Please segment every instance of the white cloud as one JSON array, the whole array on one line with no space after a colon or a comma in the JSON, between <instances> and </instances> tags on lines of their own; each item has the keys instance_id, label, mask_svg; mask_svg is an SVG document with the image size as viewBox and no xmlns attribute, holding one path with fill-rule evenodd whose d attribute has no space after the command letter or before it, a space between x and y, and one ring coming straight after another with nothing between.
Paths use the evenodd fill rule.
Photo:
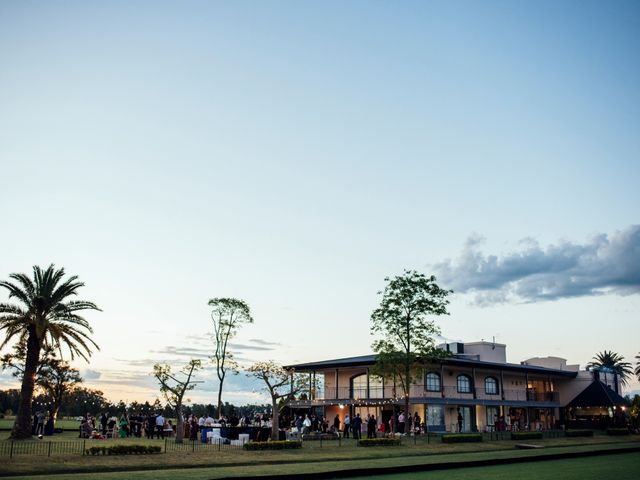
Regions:
<instances>
[{"instance_id":1,"label":"white cloud","mask_svg":"<svg viewBox=\"0 0 640 480\"><path fill-rule=\"evenodd\" d=\"M634 225L609 235L600 233L583 244L565 241L542 248L535 239L527 238L521 241L519 250L499 255L485 254L480 249L483 239L476 235L469 237L460 256L454 260L447 260L433 266L442 285L459 293L474 293L476 304L485 305L513 301L530 302L613 293L620 295L640 294L640 225Z\"/></svg>"}]
</instances>

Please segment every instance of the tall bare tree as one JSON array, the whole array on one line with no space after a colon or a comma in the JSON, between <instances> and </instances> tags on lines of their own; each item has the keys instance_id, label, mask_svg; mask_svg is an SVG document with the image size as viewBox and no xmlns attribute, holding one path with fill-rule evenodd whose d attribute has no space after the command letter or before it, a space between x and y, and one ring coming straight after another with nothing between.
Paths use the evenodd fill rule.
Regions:
<instances>
[{"instance_id":1,"label":"tall bare tree","mask_svg":"<svg viewBox=\"0 0 640 480\"><path fill-rule=\"evenodd\" d=\"M213 338L215 345L215 350L212 359L216 368L216 372L219 383L217 406L218 416L221 416L223 407L222 398L223 385L228 372L238 374L238 364L234 361L232 352L229 349L229 341L234 338L241 326L245 324L253 323L253 321L248 304L242 300L234 298L214 298L209 300L208 305L212 308L211 317L213 322L214 332Z\"/></svg>"},{"instance_id":2,"label":"tall bare tree","mask_svg":"<svg viewBox=\"0 0 640 480\"><path fill-rule=\"evenodd\" d=\"M15 282L5 281L0 282L0 286L8 290L10 300L15 299L18 303L0 303L0 331L4 330L6 337L0 345L0 350L13 340L26 342L26 353L18 414L10 437L16 439L31 438L31 409L36 377L42 349L47 346L52 346L61 352L63 346L68 349L72 359L76 355L88 360L92 348L99 348L89 336L93 331L87 320L77 313L86 310L100 310L94 303L82 300L71 300L85 284L78 281L77 275L66 278L64 268L56 269L53 264L45 269L34 265L32 278L25 274L12 273L8 276Z\"/></svg>"},{"instance_id":3,"label":"tall bare tree","mask_svg":"<svg viewBox=\"0 0 640 480\"><path fill-rule=\"evenodd\" d=\"M263 381L265 385L265 389L270 395L272 403L272 432L271 436L272 440L279 440L279 412L278 403L280 399L286 400L300 391L303 387L303 380L295 375L294 369L287 369L273 361L267 361L265 362L258 362L247 368L247 376L259 379Z\"/></svg>"},{"instance_id":4,"label":"tall bare tree","mask_svg":"<svg viewBox=\"0 0 640 480\"><path fill-rule=\"evenodd\" d=\"M202 366L201 360L192 359L176 374L172 373L170 365L157 363L154 366L153 374L160 384L160 390L164 397L171 407L175 409L177 418L176 431L176 443L183 443L184 433L183 403L186 392L194 389L197 382L193 381L193 376Z\"/></svg>"}]
</instances>

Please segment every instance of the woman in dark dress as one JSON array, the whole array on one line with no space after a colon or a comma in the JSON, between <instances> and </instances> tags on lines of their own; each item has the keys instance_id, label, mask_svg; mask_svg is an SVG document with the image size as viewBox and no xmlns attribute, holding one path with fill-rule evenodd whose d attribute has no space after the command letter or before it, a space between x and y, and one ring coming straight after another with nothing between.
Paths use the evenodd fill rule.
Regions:
<instances>
[{"instance_id":1,"label":"woman in dark dress","mask_svg":"<svg viewBox=\"0 0 640 480\"><path fill-rule=\"evenodd\" d=\"M198 422L195 416L193 416L191 420L191 428L190 439L191 441L195 441L197 440L198 430Z\"/></svg>"}]
</instances>

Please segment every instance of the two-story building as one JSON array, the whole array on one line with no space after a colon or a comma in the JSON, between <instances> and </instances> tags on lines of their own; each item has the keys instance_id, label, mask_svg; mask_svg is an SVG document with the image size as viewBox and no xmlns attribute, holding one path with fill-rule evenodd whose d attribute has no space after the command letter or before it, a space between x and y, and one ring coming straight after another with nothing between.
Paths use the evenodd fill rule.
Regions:
<instances>
[{"instance_id":1,"label":"two-story building","mask_svg":"<svg viewBox=\"0 0 640 480\"><path fill-rule=\"evenodd\" d=\"M458 431L459 413L462 417L462 431L483 431L494 428L496 418L503 416L517 429L548 429L556 427L563 413L562 408L590 383L579 377L579 365L568 365L565 359L554 357L534 358L515 364L506 362L506 345L482 341L467 343L453 343L440 346L452 352L452 356L436 363L424 365L417 381L410 388L410 415L417 412L430 431ZM346 414L375 415L379 422L388 422L395 412L404 407L401 388L390 379L375 376L369 372L377 360L374 354L363 356L291 365L297 373L308 374L309 388L295 399L288 402L291 409L312 409L319 415L333 419L337 413L342 423Z\"/></svg>"}]
</instances>

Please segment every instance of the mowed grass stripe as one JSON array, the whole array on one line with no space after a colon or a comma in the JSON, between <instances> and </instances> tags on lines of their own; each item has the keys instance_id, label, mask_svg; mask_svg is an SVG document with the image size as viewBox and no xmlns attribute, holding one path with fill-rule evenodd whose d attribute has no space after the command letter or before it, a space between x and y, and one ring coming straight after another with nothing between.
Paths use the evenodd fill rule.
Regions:
<instances>
[{"instance_id":1,"label":"mowed grass stripe","mask_svg":"<svg viewBox=\"0 0 640 480\"><path fill-rule=\"evenodd\" d=\"M344 460L336 462L292 462L276 464L232 466L216 466L193 468L155 468L150 465L145 471L125 471L98 473L91 473L47 475L54 479L72 478L74 480L113 480L125 478L135 480L157 479L162 480L200 480L272 475L277 476L305 473L333 472L337 475L346 470L362 470L368 468L378 468L436 464L441 463L461 463L488 459L532 458L543 455L549 455L550 451L540 450L510 450L490 452L481 452L440 455L429 455L406 457L391 457ZM553 449L553 453L591 452L622 448L620 444L596 446L592 445L581 447L561 447ZM42 475L15 476L13 479L32 480L41 479ZM628 447L637 449L639 444L633 443ZM632 453L636 455L640 460L640 453ZM536 465L545 463L540 461Z\"/></svg>"},{"instance_id":2,"label":"mowed grass stripe","mask_svg":"<svg viewBox=\"0 0 640 480\"><path fill-rule=\"evenodd\" d=\"M564 480L599 480L603 479L630 480L637 480L640 467L640 454L634 453L629 453L618 455L556 460L550 460L545 462L504 465L485 467L465 468L428 472L428 480L514 480L535 480L560 478ZM355 477L351 480L363 480L367 478L373 478L377 480L424 480L425 472L385 475L373 477Z\"/></svg>"}]
</instances>

